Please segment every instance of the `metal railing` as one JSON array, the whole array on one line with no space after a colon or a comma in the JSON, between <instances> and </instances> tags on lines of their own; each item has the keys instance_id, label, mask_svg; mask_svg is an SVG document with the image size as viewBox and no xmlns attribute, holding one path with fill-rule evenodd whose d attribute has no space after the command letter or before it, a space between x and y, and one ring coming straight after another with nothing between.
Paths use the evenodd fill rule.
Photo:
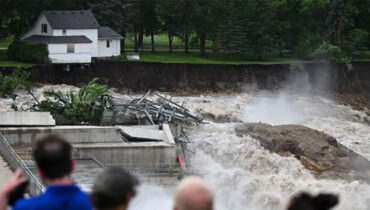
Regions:
<instances>
[{"instance_id":1,"label":"metal railing","mask_svg":"<svg viewBox=\"0 0 370 210\"><path fill-rule=\"evenodd\" d=\"M29 168L24 164L22 160L14 150L9 143L1 133L0 134L0 152L5 160L9 165L12 170L16 170L17 168L21 168L23 169L23 173L27 178L29 182L29 193L32 195L36 195L40 194L44 191L44 187L39 180Z\"/></svg>"}]
</instances>

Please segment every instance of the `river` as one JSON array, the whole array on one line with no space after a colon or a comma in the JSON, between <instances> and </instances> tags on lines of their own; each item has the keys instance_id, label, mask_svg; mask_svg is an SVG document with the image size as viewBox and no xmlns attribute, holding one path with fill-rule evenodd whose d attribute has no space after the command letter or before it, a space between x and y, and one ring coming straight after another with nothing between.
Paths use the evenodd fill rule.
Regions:
<instances>
[{"instance_id":1,"label":"river","mask_svg":"<svg viewBox=\"0 0 370 210\"><path fill-rule=\"evenodd\" d=\"M217 210L273 210L284 210L291 196L303 190L315 194L322 192L331 192L339 195L341 203L334 209L341 210L355 209L362 210L370 209L370 185L359 181L320 179L315 178L299 161L292 157L284 157L271 153L260 146L258 141L248 136L244 137L237 137L234 131L237 119L244 122L263 122L276 125L285 124L300 124L326 133L334 137L341 143L370 160L370 126L362 120L367 115L363 112L354 110L348 106L340 105L334 100L315 92L309 92L280 90L276 92L254 91L241 94L193 96L174 98L179 102L186 101L186 106L193 111L204 111L206 116L211 116L219 122L210 121L206 124L188 127L186 132L192 142L189 146L195 154L190 161L192 166L203 175L214 191ZM172 203L171 191L155 186L140 186L138 195L131 205L131 210L146 209L171 209Z\"/></svg>"},{"instance_id":2,"label":"river","mask_svg":"<svg viewBox=\"0 0 370 210\"><path fill-rule=\"evenodd\" d=\"M323 94L309 89L297 91L294 87L274 91L248 90L242 93L185 96L172 98L178 102L186 101L185 106L193 112L202 111L208 123L186 127L186 132L192 143L188 146L194 154L190 160L191 166L206 178L215 193L215 210L281 210L285 209L290 198L295 194L302 191L307 191L314 194L321 192L331 192L339 195L341 201L335 210L346 210L350 209L363 210L370 209L370 185L359 181L320 179L315 178L299 161L292 157L284 157L271 153L260 146L258 141L249 136L237 137L234 131L234 126L241 122L263 122L275 125L286 124L300 124L326 133L334 137L341 143L370 160L370 126L364 122L365 112L357 111L348 106L341 105L327 93ZM139 187L137 195L130 206L129 210L171 210L173 203L173 189L169 189L158 186L145 184ZM1 110L10 110L11 101L4 101ZM70 89L70 86L54 86L54 89ZM18 100L22 102L31 100L21 96ZM41 93L44 87L36 91Z\"/></svg>"}]
</instances>

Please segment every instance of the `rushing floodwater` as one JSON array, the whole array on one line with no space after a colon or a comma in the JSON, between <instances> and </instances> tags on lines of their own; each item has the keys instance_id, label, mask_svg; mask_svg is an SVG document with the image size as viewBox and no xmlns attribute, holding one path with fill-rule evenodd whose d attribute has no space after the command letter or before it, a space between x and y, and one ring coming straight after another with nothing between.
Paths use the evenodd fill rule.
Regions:
<instances>
[{"instance_id":1,"label":"rushing floodwater","mask_svg":"<svg viewBox=\"0 0 370 210\"><path fill-rule=\"evenodd\" d=\"M215 192L216 210L284 210L290 197L300 191L307 191L312 193L325 192L337 193L340 197L340 203L335 210L346 210L350 209L363 210L370 209L370 185L358 181L332 180L318 180L305 169L299 161L291 157L281 157L262 148L256 140L248 136L244 137L237 137L234 131L234 127L239 121L250 122L263 122L276 125L283 124L301 124L326 133L334 137L341 143L370 160L370 126L362 121L366 113L353 110L349 107L341 105L326 97L308 93L311 91L301 92L286 91L282 90L277 92L251 91L241 94L193 96L189 97L177 97L173 99L179 102L186 101L185 106L194 112L203 111L205 116L212 116L218 123L211 120L208 124L188 127L186 131L192 143L190 147L194 154L191 160L192 166L205 177ZM151 185L141 185L136 197L130 205L130 210L172 210L173 190ZM12 100L0 102L0 110L8 110ZM70 90L70 86L54 86L54 88ZM19 97L20 101L30 101L25 97ZM36 90L40 94L44 88Z\"/></svg>"},{"instance_id":2,"label":"rushing floodwater","mask_svg":"<svg viewBox=\"0 0 370 210\"><path fill-rule=\"evenodd\" d=\"M288 201L296 192L307 191L312 193L325 192L337 193L340 197L340 203L336 209L346 210L351 209L365 210L370 208L370 185L357 181L350 182L343 180L318 180L305 169L299 161L291 157L281 157L262 148L256 140L250 137L237 137L234 131L235 123L219 123L212 122L203 125L188 127L187 132L193 143L191 147L195 154L191 160L192 166L202 173L213 188L215 193L217 210L246 210L250 209L263 210L272 209L276 210L285 209ZM175 99L179 101L187 100L186 106L193 111L203 110L208 115L247 122L263 122L276 125L281 124L301 124L324 132L334 137L341 143L370 159L370 126L363 122L364 113L353 110L349 107L340 105L330 99L320 96L281 91L277 93L261 92L227 95L198 96ZM131 206L131 210L146 209L172 209L172 196L170 191L156 186L141 186L137 197Z\"/></svg>"}]
</instances>

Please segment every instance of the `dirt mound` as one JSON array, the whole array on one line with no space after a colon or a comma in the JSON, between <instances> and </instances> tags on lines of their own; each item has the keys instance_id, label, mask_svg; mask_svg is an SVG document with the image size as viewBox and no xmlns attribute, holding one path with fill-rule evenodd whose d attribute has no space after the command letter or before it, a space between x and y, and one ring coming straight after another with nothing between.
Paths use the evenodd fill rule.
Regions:
<instances>
[{"instance_id":1,"label":"dirt mound","mask_svg":"<svg viewBox=\"0 0 370 210\"><path fill-rule=\"evenodd\" d=\"M236 127L235 130L238 136L249 135L258 140L262 146L272 152L280 154L284 156L288 154L294 155L298 159L299 159L306 168L314 172L318 175L324 177L339 178L348 178L350 179L357 178L369 180L368 173L370 170L370 161L341 144L334 138L322 132L317 131L301 125L284 125L274 126L262 123L244 123Z\"/></svg>"}]
</instances>

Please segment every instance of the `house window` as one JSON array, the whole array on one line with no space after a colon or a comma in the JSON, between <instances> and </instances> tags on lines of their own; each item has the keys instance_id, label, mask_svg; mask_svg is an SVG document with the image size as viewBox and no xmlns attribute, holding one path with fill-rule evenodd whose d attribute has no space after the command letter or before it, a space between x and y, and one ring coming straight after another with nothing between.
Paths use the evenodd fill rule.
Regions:
<instances>
[{"instance_id":1,"label":"house window","mask_svg":"<svg viewBox=\"0 0 370 210\"><path fill-rule=\"evenodd\" d=\"M41 27L41 33L47 33L47 24L42 24Z\"/></svg>"},{"instance_id":2,"label":"house window","mask_svg":"<svg viewBox=\"0 0 370 210\"><path fill-rule=\"evenodd\" d=\"M66 36L66 29L63 29L62 32L63 36Z\"/></svg>"},{"instance_id":3,"label":"house window","mask_svg":"<svg viewBox=\"0 0 370 210\"><path fill-rule=\"evenodd\" d=\"M106 47L109 48L110 48L110 40L107 40L106 43Z\"/></svg>"},{"instance_id":4,"label":"house window","mask_svg":"<svg viewBox=\"0 0 370 210\"><path fill-rule=\"evenodd\" d=\"M75 52L74 45L75 44L67 44L67 53L74 53Z\"/></svg>"}]
</instances>

